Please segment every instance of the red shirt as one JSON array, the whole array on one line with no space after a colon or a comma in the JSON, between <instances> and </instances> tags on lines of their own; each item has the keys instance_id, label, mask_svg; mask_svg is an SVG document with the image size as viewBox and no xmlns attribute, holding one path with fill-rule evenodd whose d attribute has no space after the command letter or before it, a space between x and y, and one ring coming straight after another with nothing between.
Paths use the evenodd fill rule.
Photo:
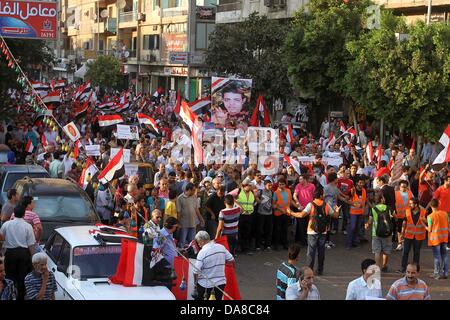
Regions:
<instances>
[{"instance_id":1,"label":"red shirt","mask_svg":"<svg viewBox=\"0 0 450 320\"><path fill-rule=\"evenodd\" d=\"M450 213L450 188L445 188L445 186L440 186L436 191L434 194L434 198L438 200L439 201L439 205L438 209Z\"/></svg>"},{"instance_id":2,"label":"red shirt","mask_svg":"<svg viewBox=\"0 0 450 320\"><path fill-rule=\"evenodd\" d=\"M337 186L343 194L347 195L351 195L351 191L352 191L354 185L352 180L350 179L340 178L339 177Z\"/></svg>"}]
</instances>

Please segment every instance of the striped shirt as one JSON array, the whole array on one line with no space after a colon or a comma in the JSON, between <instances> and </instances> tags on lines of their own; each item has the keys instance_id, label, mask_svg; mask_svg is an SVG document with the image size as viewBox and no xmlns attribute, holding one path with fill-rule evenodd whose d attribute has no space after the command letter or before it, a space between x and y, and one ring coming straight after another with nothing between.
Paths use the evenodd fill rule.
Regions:
<instances>
[{"instance_id":1,"label":"striped shirt","mask_svg":"<svg viewBox=\"0 0 450 320\"><path fill-rule=\"evenodd\" d=\"M26 300L36 300L42 285L42 276L37 274L33 271L26 276L24 281L26 290ZM51 300L53 295L57 290L56 280L54 274L49 270L49 275L45 292L43 300Z\"/></svg>"},{"instance_id":2,"label":"striped shirt","mask_svg":"<svg viewBox=\"0 0 450 320\"><path fill-rule=\"evenodd\" d=\"M227 249L223 245L217 244L213 241L211 241L203 246L197 256L194 273L198 274L198 284L204 288L211 288L215 285L216 286L226 284L225 269L225 261L234 261L233 257ZM209 282L206 277L210 280Z\"/></svg>"},{"instance_id":3,"label":"striped shirt","mask_svg":"<svg viewBox=\"0 0 450 320\"><path fill-rule=\"evenodd\" d=\"M285 262L283 262L277 271L277 280L276 278L277 294L276 299L279 300L285 300L286 291L287 287L296 283L297 281L296 277L297 273L297 268L294 266Z\"/></svg>"},{"instance_id":4,"label":"striped shirt","mask_svg":"<svg viewBox=\"0 0 450 320\"><path fill-rule=\"evenodd\" d=\"M26 210L25 214L23 218L24 220L34 227L36 224L40 224L41 223L40 219L38 215L32 211ZM15 216L14 217L14 212L11 216L11 220L13 220Z\"/></svg>"},{"instance_id":5,"label":"striped shirt","mask_svg":"<svg viewBox=\"0 0 450 320\"><path fill-rule=\"evenodd\" d=\"M222 209L219 214L219 221L224 221L224 228L222 234L225 235L233 235L238 233L238 227L239 217L241 213L241 208L237 206L230 208Z\"/></svg>"},{"instance_id":6,"label":"striped shirt","mask_svg":"<svg viewBox=\"0 0 450 320\"><path fill-rule=\"evenodd\" d=\"M431 300L431 297L429 293L428 287L424 281L417 279L417 283L412 286L408 284L406 277L397 280L391 287L386 297L387 300Z\"/></svg>"},{"instance_id":7,"label":"striped shirt","mask_svg":"<svg viewBox=\"0 0 450 320\"><path fill-rule=\"evenodd\" d=\"M16 296L14 283L13 281L8 279L4 279L3 282L3 289L4 290L0 291L0 300L16 300Z\"/></svg>"}]
</instances>

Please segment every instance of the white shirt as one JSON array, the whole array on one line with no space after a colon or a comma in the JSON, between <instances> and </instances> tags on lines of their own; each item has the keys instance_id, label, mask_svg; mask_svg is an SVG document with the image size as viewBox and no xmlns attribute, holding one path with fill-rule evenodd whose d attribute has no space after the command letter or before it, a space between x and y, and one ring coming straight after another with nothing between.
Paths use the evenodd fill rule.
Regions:
<instances>
[{"instance_id":1,"label":"white shirt","mask_svg":"<svg viewBox=\"0 0 450 320\"><path fill-rule=\"evenodd\" d=\"M67 154L65 156L64 154L63 162L62 160L64 167L64 178L72 168L71 167L75 160Z\"/></svg>"},{"instance_id":2,"label":"white shirt","mask_svg":"<svg viewBox=\"0 0 450 320\"><path fill-rule=\"evenodd\" d=\"M285 295L286 299L287 300L299 300L300 297L302 292L302 289L297 280L297 282L296 282L287 287ZM309 288L308 294L305 300L321 300L320 298L320 294L317 287L313 284L312 285L310 289Z\"/></svg>"},{"instance_id":3,"label":"white shirt","mask_svg":"<svg viewBox=\"0 0 450 320\"><path fill-rule=\"evenodd\" d=\"M198 274L198 284L205 288L212 288L213 284L217 286L221 285L226 284L225 271L225 261L234 261L233 257L230 253L223 245L217 244L213 241L211 241L203 246L197 256L197 260L195 264L196 270L195 268L194 273ZM206 280L206 276L209 280L211 281Z\"/></svg>"},{"instance_id":4,"label":"white shirt","mask_svg":"<svg viewBox=\"0 0 450 320\"><path fill-rule=\"evenodd\" d=\"M263 182L262 180L260 184L257 183L255 179L252 182L256 187L258 190L264 190L265 186L264 184L264 180Z\"/></svg>"},{"instance_id":5,"label":"white shirt","mask_svg":"<svg viewBox=\"0 0 450 320\"><path fill-rule=\"evenodd\" d=\"M32 226L23 219L21 218L15 218L15 219L5 222L2 226L0 230L0 234L5 237L4 245L6 249L23 248L27 248L34 245L36 242Z\"/></svg>"},{"instance_id":6,"label":"white shirt","mask_svg":"<svg viewBox=\"0 0 450 320\"><path fill-rule=\"evenodd\" d=\"M382 298L381 285L374 284L372 288L368 287L366 282L362 276L350 282L348 286L346 296L346 300L366 300L366 297L375 297Z\"/></svg>"}]
</instances>

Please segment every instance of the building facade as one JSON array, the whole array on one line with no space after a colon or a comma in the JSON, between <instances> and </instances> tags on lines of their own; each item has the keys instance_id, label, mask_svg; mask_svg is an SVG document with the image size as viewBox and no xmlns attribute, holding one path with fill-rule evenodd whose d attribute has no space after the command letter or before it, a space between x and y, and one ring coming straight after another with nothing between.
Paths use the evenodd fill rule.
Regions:
<instances>
[{"instance_id":1,"label":"building facade","mask_svg":"<svg viewBox=\"0 0 450 320\"><path fill-rule=\"evenodd\" d=\"M397 14L405 16L407 23L411 24L421 20L422 21L427 21L427 16L429 0L374 0L377 4L383 5L387 8L392 9ZM430 22L444 22L449 23L450 19L450 0L431 0L431 11Z\"/></svg>"}]
</instances>

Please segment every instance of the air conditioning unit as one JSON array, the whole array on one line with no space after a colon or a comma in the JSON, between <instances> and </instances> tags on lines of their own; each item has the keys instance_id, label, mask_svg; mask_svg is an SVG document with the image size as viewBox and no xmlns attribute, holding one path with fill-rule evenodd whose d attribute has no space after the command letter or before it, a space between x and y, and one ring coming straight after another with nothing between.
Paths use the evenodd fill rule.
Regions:
<instances>
[{"instance_id":1,"label":"air conditioning unit","mask_svg":"<svg viewBox=\"0 0 450 320\"><path fill-rule=\"evenodd\" d=\"M146 16L145 13L138 13L137 20L142 22L146 20Z\"/></svg>"}]
</instances>

